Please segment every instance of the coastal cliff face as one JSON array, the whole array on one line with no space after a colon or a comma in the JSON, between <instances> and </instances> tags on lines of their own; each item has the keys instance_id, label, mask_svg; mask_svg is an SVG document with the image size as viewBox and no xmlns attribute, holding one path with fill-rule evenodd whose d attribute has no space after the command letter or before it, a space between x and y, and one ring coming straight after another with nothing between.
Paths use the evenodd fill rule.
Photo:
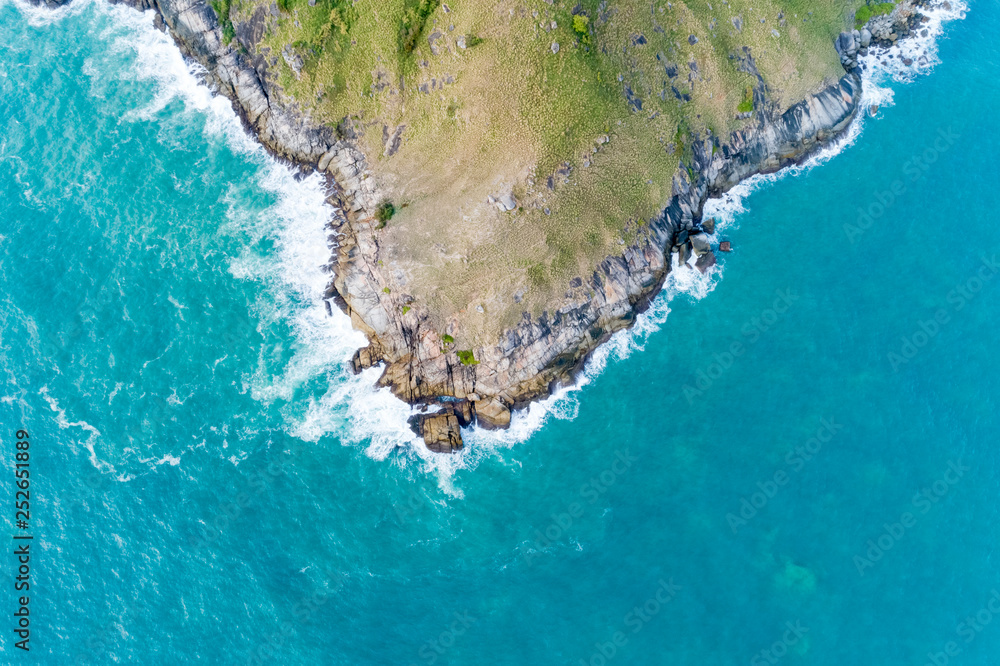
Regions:
<instances>
[{"instance_id":1,"label":"coastal cliff face","mask_svg":"<svg viewBox=\"0 0 1000 666\"><path fill-rule=\"evenodd\" d=\"M430 402L443 395L459 400L444 403L445 411L463 425L474 416L483 427L505 427L513 410L571 381L591 352L618 330L629 327L657 294L671 268L672 253L679 255L681 270L691 270L687 259L697 256L696 268L705 270L716 262L700 215L707 197L721 194L753 174L771 172L800 161L846 128L857 112L861 88L860 78L852 72L830 87L779 114L762 114L756 127L733 134L725 144L709 136L693 145L694 182L679 174L673 181L674 196L660 217L651 221L642 243L626 248L620 256L608 256L588 278L571 284L564 299L538 319L528 319L506 331L495 346L476 349L476 366L467 366L441 351L441 340L431 331L421 333L418 321L411 328L401 321L395 335L388 338L408 341L405 347L384 344L388 332L368 331L373 344L359 353L354 363L361 369L378 360L388 363L382 381L410 403ZM455 443L450 420L442 426L439 416L430 416L435 428L426 438L433 449L450 449ZM357 259L350 242L341 247L338 264L344 266ZM353 301L346 301L353 316L364 320L374 303L365 302L365 312L358 312ZM338 291L350 293L352 285L338 277ZM367 247L377 257L377 242Z\"/></svg>"},{"instance_id":2,"label":"coastal cliff face","mask_svg":"<svg viewBox=\"0 0 1000 666\"><path fill-rule=\"evenodd\" d=\"M260 7L249 20L231 23L236 39L225 35L215 8L204 0L125 0L127 5L157 11L157 23L168 29L184 52L206 67L210 83L233 101L234 107L250 129L270 151L308 171L314 169L329 174L330 200L337 212L330 225L332 283L326 296L340 307L371 342L352 359L356 372L383 363L381 382L408 403L437 408L414 418L414 425L432 451L449 452L462 447L460 427L475 423L488 428L502 428L510 424L511 411L551 393L558 385L571 382L590 353L617 331L630 326L660 290L677 254L679 270L708 270L715 262L711 239L712 223L701 218L706 198L721 194L752 174L774 171L799 161L845 129L858 111L861 83L850 58L843 63L848 71L838 82L782 110L747 48L738 56L741 69L757 82L752 88L753 122L727 136L692 133L663 212L637 229L632 242L604 258L591 273L570 280L565 291L538 315L525 312L521 320L475 348L460 352L393 279L391 262L387 262L378 209L384 199L350 122L335 128L313 120L278 90L268 72L278 60L253 53L265 33L267 13ZM837 42L855 55L860 47L860 34Z\"/></svg>"}]
</instances>

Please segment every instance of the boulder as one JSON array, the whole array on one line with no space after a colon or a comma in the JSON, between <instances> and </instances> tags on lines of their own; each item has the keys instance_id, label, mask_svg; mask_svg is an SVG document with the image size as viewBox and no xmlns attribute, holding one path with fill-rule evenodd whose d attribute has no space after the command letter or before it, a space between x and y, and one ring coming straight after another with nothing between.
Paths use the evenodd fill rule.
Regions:
<instances>
[{"instance_id":1,"label":"boulder","mask_svg":"<svg viewBox=\"0 0 1000 666\"><path fill-rule=\"evenodd\" d=\"M704 274L708 269L716 264L716 259L715 254L711 251L708 252L699 256L695 264L697 269Z\"/></svg>"},{"instance_id":2,"label":"boulder","mask_svg":"<svg viewBox=\"0 0 1000 666\"><path fill-rule=\"evenodd\" d=\"M893 33L894 24L890 17L882 15L872 18L865 29L871 34L873 42L889 42Z\"/></svg>"},{"instance_id":3,"label":"boulder","mask_svg":"<svg viewBox=\"0 0 1000 666\"><path fill-rule=\"evenodd\" d=\"M474 416L472 410L472 404L467 400L463 400L458 402L452 403L452 409L459 422L460 426L465 427L472 425Z\"/></svg>"},{"instance_id":4,"label":"boulder","mask_svg":"<svg viewBox=\"0 0 1000 666\"><path fill-rule=\"evenodd\" d=\"M731 252L732 250L731 242L727 240L728 241L722 241L719 246L719 250L723 252Z\"/></svg>"},{"instance_id":5,"label":"boulder","mask_svg":"<svg viewBox=\"0 0 1000 666\"><path fill-rule=\"evenodd\" d=\"M705 220L704 219L701 226L704 232L705 233L711 235L715 233L715 229L716 223L714 218L709 218Z\"/></svg>"},{"instance_id":6,"label":"boulder","mask_svg":"<svg viewBox=\"0 0 1000 666\"><path fill-rule=\"evenodd\" d=\"M691 257L691 249L689 244L685 242L679 246L678 253L678 261L679 265L685 265Z\"/></svg>"},{"instance_id":7,"label":"boulder","mask_svg":"<svg viewBox=\"0 0 1000 666\"><path fill-rule=\"evenodd\" d=\"M441 414L421 415L418 419L418 425L425 444L430 451L437 453L453 453L463 448L463 442L461 436L458 418L453 414Z\"/></svg>"},{"instance_id":8,"label":"boulder","mask_svg":"<svg viewBox=\"0 0 1000 666\"><path fill-rule=\"evenodd\" d=\"M872 39L872 33L866 28L861 31L860 40L860 44L862 49L866 49L870 46Z\"/></svg>"},{"instance_id":9,"label":"boulder","mask_svg":"<svg viewBox=\"0 0 1000 666\"><path fill-rule=\"evenodd\" d=\"M842 59L851 57L856 51L855 40L853 34L848 32L841 32L835 42L835 49Z\"/></svg>"},{"instance_id":10,"label":"boulder","mask_svg":"<svg viewBox=\"0 0 1000 666\"><path fill-rule=\"evenodd\" d=\"M856 58L860 44L860 32L857 36L852 32L841 32L835 43L835 48L845 69L849 71L853 69L857 66Z\"/></svg>"},{"instance_id":11,"label":"boulder","mask_svg":"<svg viewBox=\"0 0 1000 666\"><path fill-rule=\"evenodd\" d=\"M326 171L332 160L336 155L336 150L330 150L322 155L319 159L317 166L319 171L322 172Z\"/></svg>"},{"instance_id":12,"label":"boulder","mask_svg":"<svg viewBox=\"0 0 1000 666\"><path fill-rule=\"evenodd\" d=\"M496 205L501 212L509 212L517 207L516 201L511 193L505 193L496 198Z\"/></svg>"},{"instance_id":13,"label":"boulder","mask_svg":"<svg viewBox=\"0 0 1000 666\"><path fill-rule=\"evenodd\" d=\"M496 398L490 398L485 400L481 400L472 404L478 424L487 430L500 429L506 428L510 425L511 415L509 408Z\"/></svg>"},{"instance_id":14,"label":"boulder","mask_svg":"<svg viewBox=\"0 0 1000 666\"><path fill-rule=\"evenodd\" d=\"M700 257L711 252L710 243L707 234L700 233L691 236L690 240L694 255Z\"/></svg>"},{"instance_id":15,"label":"boulder","mask_svg":"<svg viewBox=\"0 0 1000 666\"><path fill-rule=\"evenodd\" d=\"M378 361L377 357L370 346L360 349L356 351L352 359L352 369L355 374L359 374L363 371L374 366Z\"/></svg>"}]
</instances>

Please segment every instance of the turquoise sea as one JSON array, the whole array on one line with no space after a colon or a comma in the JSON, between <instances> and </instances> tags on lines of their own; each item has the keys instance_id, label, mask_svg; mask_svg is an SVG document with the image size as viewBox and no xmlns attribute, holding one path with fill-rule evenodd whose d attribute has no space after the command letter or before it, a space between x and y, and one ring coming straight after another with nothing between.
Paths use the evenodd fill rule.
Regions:
<instances>
[{"instance_id":1,"label":"turquoise sea","mask_svg":"<svg viewBox=\"0 0 1000 666\"><path fill-rule=\"evenodd\" d=\"M323 185L314 177L298 179L246 137L225 99L213 98L149 15L91 0L53 11L0 0L0 496L5 538L26 532L14 524L16 431L30 436L30 653L17 649L14 540L0 563L0 662L15 664L752 664L1000 664L1000 379L999 152L1000 5L992 0L956 4L937 41L919 75L905 77L897 56L868 77L868 101L881 106L834 149L797 171L747 184L713 208L736 249L708 279L680 270L634 332L617 337L596 356L579 386L521 415L505 434L468 433L465 453L445 459L424 452L404 426L409 408L373 386L378 370L353 378L347 361L364 339L320 301L328 278Z\"/></svg>"}]
</instances>

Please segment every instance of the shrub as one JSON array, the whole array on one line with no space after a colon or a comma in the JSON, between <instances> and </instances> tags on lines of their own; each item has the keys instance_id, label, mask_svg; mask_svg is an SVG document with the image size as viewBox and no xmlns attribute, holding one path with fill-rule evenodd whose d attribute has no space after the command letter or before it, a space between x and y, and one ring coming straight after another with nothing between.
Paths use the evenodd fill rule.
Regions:
<instances>
[{"instance_id":1,"label":"shrub","mask_svg":"<svg viewBox=\"0 0 1000 666\"><path fill-rule=\"evenodd\" d=\"M753 95L753 89L751 86L747 86L745 90L743 99L737 107L737 111L740 113L748 113L753 111L753 104L754 100Z\"/></svg>"},{"instance_id":2,"label":"shrub","mask_svg":"<svg viewBox=\"0 0 1000 666\"><path fill-rule=\"evenodd\" d=\"M581 43L585 44L589 44L590 42L588 31L589 18L584 15L575 15L573 17L572 24L574 32L579 36Z\"/></svg>"},{"instance_id":3,"label":"shrub","mask_svg":"<svg viewBox=\"0 0 1000 666\"><path fill-rule=\"evenodd\" d=\"M892 2L882 2L884 3L867 4L858 9L855 14L856 26L859 30L866 25L871 18L882 15L889 15L894 9L896 5Z\"/></svg>"},{"instance_id":4,"label":"shrub","mask_svg":"<svg viewBox=\"0 0 1000 666\"><path fill-rule=\"evenodd\" d=\"M378 206L375 213L375 217L379 224L376 228L381 229L385 227L387 223L395 214L395 206L390 202L384 202Z\"/></svg>"},{"instance_id":5,"label":"shrub","mask_svg":"<svg viewBox=\"0 0 1000 666\"><path fill-rule=\"evenodd\" d=\"M468 366L476 365L480 362L476 360L474 356L473 351L469 350L463 350L455 352L459 359L462 364Z\"/></svg>"},{"instance_id":6,"label":"shrub","mask_svg":"<svg viewBox=\"0 0 1000 666\"><path fill-rule=\"evenodd\" d=\"M229 44L235 37L235 29L230 18L231 0L212 0L211 5L218 17L220 26L222 28L224 43Z\"/></svg>"}]
</instances>

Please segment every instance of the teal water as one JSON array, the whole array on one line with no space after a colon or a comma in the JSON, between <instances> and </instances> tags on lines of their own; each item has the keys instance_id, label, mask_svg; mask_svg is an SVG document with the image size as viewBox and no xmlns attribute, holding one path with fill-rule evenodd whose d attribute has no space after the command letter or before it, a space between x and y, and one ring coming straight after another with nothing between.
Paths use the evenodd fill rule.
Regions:
<instances>
[{"instance_id":1,"label":"teal water","mask_svg":"<svg viewBox=\"0 0 1000 666\"><path fill-rule=\"evenodd\" d=\"M0 2L0 415L4 527L13 534L14 432L23 427L32 440L32 634L30 655L16 650L12 621L0 627L4 663L441 664L994 664L1000 661L997 543L1000 360L993 344L1000 319L996 170L1000 5L973 0L966 19L947 24L931 74L869 90L884 106L838 154L820 166L745 187L746 197L723 207L735 251L707 281L679 273L634 334L619 337L597 357L582 387L521 416L508 434L470 433L465 454L443 461L422 452L405 430L406 407L370 387L377 373L351 378L346 362L362 339L321 304L327 258L322 183L297 179L246 139L225 101L210 97L147 15L91 1L48 13ZM7 555L0 602L5 618L15 611L13 557Z\"/></svg>"}]
</instances>

